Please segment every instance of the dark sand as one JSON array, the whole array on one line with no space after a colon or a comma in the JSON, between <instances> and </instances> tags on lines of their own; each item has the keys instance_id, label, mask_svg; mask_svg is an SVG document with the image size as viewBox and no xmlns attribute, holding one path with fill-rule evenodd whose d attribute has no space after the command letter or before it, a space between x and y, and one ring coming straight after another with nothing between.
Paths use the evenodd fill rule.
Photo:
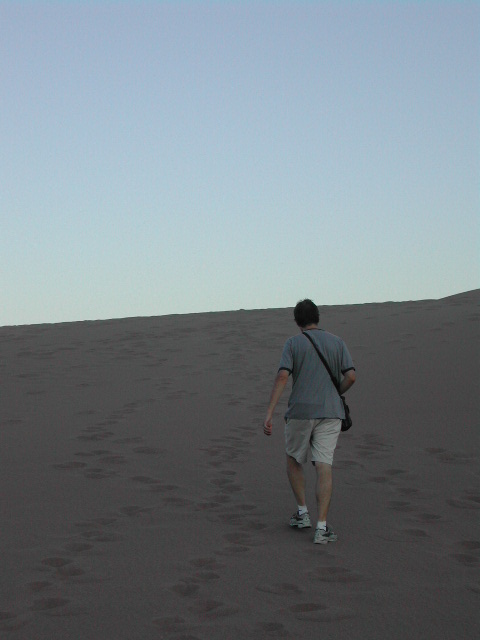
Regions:
<instances>
[{"instance_id":1,"label":"dark sand","mask_svg":"<svg viewBox=\"0 0 480 640\"><path fill-rule=\"evenodd\" d=\"M262 423L283 343L295 331L291 309L248 311L0 328L1 363L0 464L1 512L0 637L25 640L95 640L317 638L358 640L471 639L479 637L479 510L478 421L479 409L478 308L479 290L436 301L321 307L321 326L345 338L357 366L357 383L347 395L355 423L351 431L342 435L334 464L334 494L329 520L340 538L335 545L312 545L313 530L293 531L286 524L295 506L284 471L282 415L288 395L279 407L272 438L263 436ZM313 470L307 467L310 507L314 514Z\"/></svg>"}]
</instances>

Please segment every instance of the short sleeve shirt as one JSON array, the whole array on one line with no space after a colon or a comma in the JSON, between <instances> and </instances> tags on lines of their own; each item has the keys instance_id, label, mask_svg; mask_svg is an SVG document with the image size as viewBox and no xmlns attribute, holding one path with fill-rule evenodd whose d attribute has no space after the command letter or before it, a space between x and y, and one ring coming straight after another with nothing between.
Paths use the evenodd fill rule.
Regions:
<instances>
[{"instance_id":1,"label":"short sleeve shirt","mask_svg":"<svg viewBox=\"0 0 480 640\"><path fill-rule=\"evenodd\" d=\"M310 341L301 333L288 339L284 346L278 370L286 370L293 376L293 383L285 419L298 419L345 418L342 401L326 369ZM321 329L312 329L307 331L328 363L332 373L339 383L342 378L342 374L355 369L351 355L342 339Z\"/></svg>"}]
</instances>

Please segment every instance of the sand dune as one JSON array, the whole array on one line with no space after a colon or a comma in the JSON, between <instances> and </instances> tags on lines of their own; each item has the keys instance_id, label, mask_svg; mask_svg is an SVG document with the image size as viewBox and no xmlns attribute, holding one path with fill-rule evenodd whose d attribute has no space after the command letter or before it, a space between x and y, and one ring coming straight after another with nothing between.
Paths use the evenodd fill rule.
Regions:
<instances>
[{"instance_id":1,"label":"sand dune","mask_svg":"<svg viewBox=\"0 0 480 640\"><path fill-rule=\"evenodd\" d=\"M319 638L376 640L413 638L470 639L479 637L478 619L480 538L479 527L480 494L478 456L478 329L480 290L440 300L321 307L321 326L345 338L357 366L357 383L348 395L355 426L342 435L334 464L334 495L329 519L340 539L335 545L312 545L312 530L292 531L286 524L295 507L284 471L282 415L287 397L279 408L272 438L264 438L261 426L284 339L296 332L291 308L0 328L2 396L0 422L1 550L0 637L25 640L94 640ZM308 501L314 507L312 481Z\"/></svg>"}]
</instances>

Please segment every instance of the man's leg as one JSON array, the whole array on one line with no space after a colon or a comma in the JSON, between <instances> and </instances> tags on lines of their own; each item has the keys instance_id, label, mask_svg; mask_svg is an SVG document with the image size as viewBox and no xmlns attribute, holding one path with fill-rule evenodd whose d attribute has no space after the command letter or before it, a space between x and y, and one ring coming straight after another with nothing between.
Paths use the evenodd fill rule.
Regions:
<instances>
[{"instance_id":1,"label":"man's leg","mask_svg":"<svg viewBox=\"0 0 480 640\"><path fill-rule=\"evenodd\" d=\"M303 466L292 457L287 454L286 456L287 464L287 474L293 492L298 505L305 505L305 478L303 468Z\"/></svg>"},{"instance_id":2,"label":"man's leg","mask_svg":"<svg viewBox=\"0 0 480 640\"><path fill-rule=\"evenodd\" d=\"M332 465L325 463L315 462L315 467L317 475L316 490L318 521L326 521L332 493Z\"/></svg>"}]
</instances>

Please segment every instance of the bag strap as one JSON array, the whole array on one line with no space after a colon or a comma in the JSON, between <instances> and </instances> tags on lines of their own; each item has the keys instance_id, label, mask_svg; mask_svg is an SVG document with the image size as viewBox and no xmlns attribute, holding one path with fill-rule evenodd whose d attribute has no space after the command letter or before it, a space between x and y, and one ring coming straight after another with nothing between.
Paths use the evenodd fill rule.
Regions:
<instances>
[{"instance_id":1,"label":"bag strap","mask_svg":"<svg viewBox=\"0 0 480 640\"><path fill-rule=\"evenodd\" d=\"M323 355L321 353L311 336L306 333L302 331L303 335L309 340L316 351L327 371L337 391L340 395L339 389L339 385L336 379L335 379L327 362Z\"/></svg>"}]
</instances>

